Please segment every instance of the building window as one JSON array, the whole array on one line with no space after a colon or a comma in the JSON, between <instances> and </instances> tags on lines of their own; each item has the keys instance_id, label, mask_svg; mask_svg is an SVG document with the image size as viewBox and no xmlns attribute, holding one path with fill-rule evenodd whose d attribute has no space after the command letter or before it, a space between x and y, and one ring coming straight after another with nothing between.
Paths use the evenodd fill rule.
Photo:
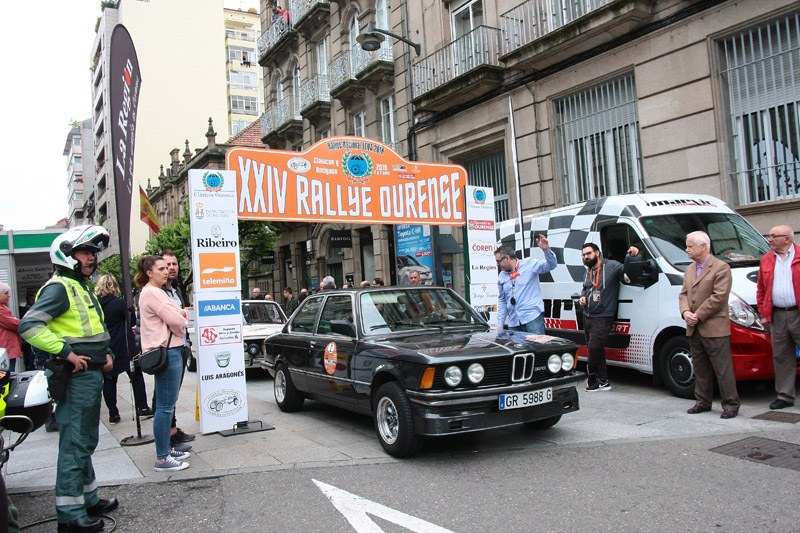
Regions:
<instances>
[{"instance_id":1,"label":"building window","mask_svg":"<svg viewBox=\"0 0 800 533\"><path fill-rule=\"evenodd\" d=\"M73 136L72 144L75 145L81 145L81 138L77 136L75 136L74 138Z\"/></svg>"},{"instance_id":2,"label":"building window","mask_svg":"<svg viewBox=\"0 0 800 533\"><path fill-rule=\"evenodd\" d=\"M232 120L231 123L231 135L236 135L248 127L251 123L247 121L242 121Z\"/></svg>"},{"instance_id":3,"label":"building window","mask_svg":"<svg viewBox=\"0 0 800 533\"><path fill-rule=\"evenodd\" d=\"M394 147L397 141L396 115L395 100L394 94L389 97L381 100L382 139L384 143Z\"/></svg>"},{"instance_id":4,"label":"building window","mask_svg":"<svg viewBox=\"0 0 800 533\"><path fill-rule=\"evenodd\" d=\"M331 136L331 130L329 129L319 130L319 139L317 140L321 140L327 138Z\"/></svg>"},{"instance_id":5,"label":"building window","mask_svg":"<svg viewBox=\"0 0 800 533\"><path fill-rule=\"evenodd\" d=\"M301 100L301 93L300 70L299 65L295 64L293 70L293 86L294 108L294 114L296 118L299 114L300 116Z\"/></svg>"},{"instance_id":6,"label":"building window","mask_svg":"<svg viewBox=\"0 0 800 533\"><path fill-rule=\"evenodd\" d=\"M253 72L245 72L229 71L229 87L232 89L238 89L254 91L258 91L258 84L257 73Z\"/></svg>"},{"instance_id":7,"label":"building window","mask_svg":"<svg viewBox=\"0 0 800 533\"><path fill-rule=\"evenodd\" d=\"M727 145L731 171L731 179L736 205L744 205L800 197L800 83L800 57L797 50L800 45L800 13L795 13L744 31L718 42L719 72L728 129Z\"/></svg>"},{"instance_id":8,"label":"building window","mask_svg":"<svg viewBox=\"0 0 800 533\"><path fill-rule=\"evenodd\" d=\"M604 196L636 192L643 190L642 179L638 115L634 78L631 72L575 93L555 101L557 151L562 204L566 205Z\"/></svg>"},{"instance_id":9,"label":"building window","mask_svg":"<svg viewBox=\"0 0 800 533\"><path fill-rule=\"evenodd\" d=\"M366 137L366 113L363 109L353 115L354 129L354 136Z\"/></svg>"},{"instance_id":10,"label":"building window","mask_svg":"<svg viewBox=\"0 0 800 533\"><path fill-rule=\"evenodd\" d=\"M257 115L258 113L258 104L257 99L258 98L238 95L231 95L230 99L231 103L231 112L240 114Z\"/></svg>"},{"instance_id":11,"label":"building window","mask_svg":"<svg viewBox=\"0 0 800 533\"><path fill-rule=\"evenodd\" d=\"M75 164L79 164L83 161L82 160L81 156L74 156L74 162Z\"/></svg>"},{"instance_id":12,"label":"building window","mask_svg":"<svg viewBox=\"0 0 800 533\"><path fill-rule=\"evenodd\" d=\"M237 46L228 46L228 62L241 62L247 64L255 58L255 49Z\"/></svg>"},{"instance_id":13,"label":"building window","mask_svg":"<svg viewBox=\"0 0 800 533\"><path fill-rule=\"evenodd\" d=\"M509 208L509 202L506 167L503 151L495 154L473 161L464 164L469 180L470 185L482 187L490 187L494 190L495 213L495 219L498 222L510 219Z\"/></svg>"}]
</instances>

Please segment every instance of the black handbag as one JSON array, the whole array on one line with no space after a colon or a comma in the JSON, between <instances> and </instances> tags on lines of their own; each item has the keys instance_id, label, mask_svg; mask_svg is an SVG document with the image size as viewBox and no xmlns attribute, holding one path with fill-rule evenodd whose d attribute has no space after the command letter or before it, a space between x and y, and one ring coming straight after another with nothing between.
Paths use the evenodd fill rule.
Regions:
<instances>
[{"instance_id":1,"label":"black handbag","mask_svg":"<svg viewBox=\"0 0 800 533\"><path fill-rule=\"evenodd\" d=\"M138 360L141 370L145 373L153 375L163 372L168 366L169 360L168 351L172 336L171 331L167 343L167 347L161 346L143 353L139 356Z\"/></svg>"}]
</instances>

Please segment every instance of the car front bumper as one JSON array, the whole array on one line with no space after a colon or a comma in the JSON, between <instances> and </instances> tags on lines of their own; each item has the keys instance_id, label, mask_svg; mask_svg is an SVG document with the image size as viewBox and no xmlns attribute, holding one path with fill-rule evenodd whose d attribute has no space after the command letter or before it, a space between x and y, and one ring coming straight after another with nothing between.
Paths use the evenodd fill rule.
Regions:
<instances>
[{"instance_id":1,"label":"car front bumper","mask_svg":"<svg viewBox=\"0 0 800 533\"><path fill-rule=\"evenodd\" d=\"M416 433L427 436L436 436L493 429L517 425L558 416L579 410L579 400L577 390L573 384L585 378L585 374L578 372L569 375L529 384L498 387L471 391L431 392L407 391L414 411ZM499 398L501 394L528 392L552 387L553 401L524 408L499 410Z\"/></svg>"}]
</instances>

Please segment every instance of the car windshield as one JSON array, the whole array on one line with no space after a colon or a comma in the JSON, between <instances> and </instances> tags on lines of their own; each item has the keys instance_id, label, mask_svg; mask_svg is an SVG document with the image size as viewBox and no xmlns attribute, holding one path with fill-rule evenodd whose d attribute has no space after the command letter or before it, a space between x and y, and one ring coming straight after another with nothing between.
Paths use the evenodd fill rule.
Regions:
<instances>
[{"instance_id":1,"label":"car windshield","mask_svg":"<svg viewBox=\"0 0 800 533\"><path fill-rule=\"evenodd\" d=\"M730 264L731 268L757 266L761 257L771 250L763 237L739 215L719 213L683 213L679 215L670 215L643 217L639 220L651 237L652 241L666 260L683 272L692 262L686 255L686 235L694 231L704 231L709 235L711 242L711 251L714 256Z\"/></svg>"},{"instance_id":2,"label":"car windshield","mask_svg":"<svg viewBox=\"0 0 800 533\"><path fill-rule=\"evenodd\" d=\"M366 293L361 295L360 302L363 330L366 335L381 333L422 329L431 327L438 328L479 324L480 322L476 320L470 307L454 297L448 289L426 288L416 289L408 288Z\"/></svg>"},{"instance_id":3,"label":"car windshield","mask_svg":"<svg viewBox=\"0 0 800 533\"><path fill-rule=\"evenodd\" d=\"M242 311L245 323L249 325L256 324L282 324L286 321L277 303L265 301L242 302Z\"/></svg>"}]
</instances>

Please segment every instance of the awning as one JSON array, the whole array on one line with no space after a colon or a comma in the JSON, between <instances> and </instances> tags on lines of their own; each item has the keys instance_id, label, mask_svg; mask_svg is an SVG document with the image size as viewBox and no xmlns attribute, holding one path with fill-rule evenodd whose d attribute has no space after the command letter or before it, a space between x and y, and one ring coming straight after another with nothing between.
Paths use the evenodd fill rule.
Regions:
<instances>
[{"instance_id":1,"label":"awning","mask_svg":"<svg viewBox=\"0 0 800 533\"><path fill-rule=\"evenodd\" d=\"M447 253L451 254L458 253L463 253L463 247L457 243L457 242L451 234L442 234L440 233L438 237L439 253Z\"/></svg>"}]
</instances>

